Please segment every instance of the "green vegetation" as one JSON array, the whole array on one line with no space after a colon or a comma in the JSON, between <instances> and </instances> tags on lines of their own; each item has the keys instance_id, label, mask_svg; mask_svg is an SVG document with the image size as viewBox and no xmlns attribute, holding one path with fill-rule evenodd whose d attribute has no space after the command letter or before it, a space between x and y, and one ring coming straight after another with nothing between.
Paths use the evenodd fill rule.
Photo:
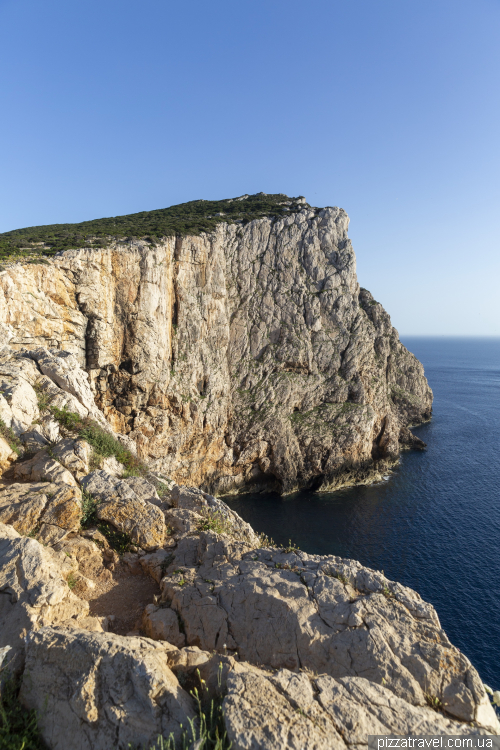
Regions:
<instances>
[{"instance_id":1,"label":"green vegetation","mask_svg":"<svg viewBox=\"0 0 500 750\"><path fill-rule=\"evenodd\" d=\"M223 200L217 201L197 200L163 209L141 212L134 214L87 221L76 224L60 224L23 228L0 234L0 262L20 259L29 262L44 262L35 256L51 256L60 251L74 248L106 246L111 238L142 238L151 242L163 237L181 235L198 235L203 232L210 232L221 222L248 222L265 216L280 217L300 207L296 198L289 198L283 194L266 195L261 193L249 197L244 200ZM288 206L280 205L286 201Z\"/></svg>"},{"instance_id":2,"label":"green vegetation","mask_svg":"<svg viewBox=\"0 0 500 750\"><path fill-rule=\"evenodd\" d=\"M20 703L18 699L19 686L12 679L6 681L2 686L2 690L0 698L0 747L4 750L45 750L46 746L41 739L37 724L37 716L35 710L27 710Z\"/></svg>"},{"instance_id":3,"label":"green vegetation","mask_svg":"<svg viewBox=\"0 0 500 750\"><path fill-rule=\"evenodd\" d=\"M67 583L69 588L72 589L74 588L77 582L77 580L76 576L72 571L67 578Z\"/></svg>"},{"instance_id":4,"label":"green vegetation","mask_svg":"<svg viewBox=\"0 0 500 750\"><path fill-rule=\"evenodd\" d=\"M55 419L66 429L71 432L75 432L92 446L97 460L114 456L126 469L125 476L141 476L148 472L147 467L133 454L127 449L110 433L105 430L94 421L89 418L84 418L64 408L51 407L51 411Z\"/></svg>"},{"instance_id":5,"label":"green vegetation","mask_svg":"<svg viewBox=\"0 0 500 750\"><path fill-rule=\"evenodd\" d=\"M43 390L39 383L35 383L33 387L36 393L37 397L38 405L40 412L42 412L49 407L52 400L52 396Z\"/></svg>"},{"instance_id":6,"label":"green vegetation","mask_svg":"<svg viewBox=\"0 0 500 750\"><path fill-rule=\"evenodd\" d=\"M272 548L276 547L276 545L273 539L268 537L267 535L263 533L259 533L258 535L259 543L259 548ZM256 559L258 558L253 558Z\"/></svg>"},{"instance_id":7,"label":"green vegetation","mask_svg":"<svg viewBox=\"0 0 500 750\"><path fill-rule=\"evenodd\" d=\"M98 502L89 492L84 489L82 491L82 516L80 524L82 529L86 529L97 523L97 518L96 513Z\"/></svg>"},{"instance_id":8,"label":"green vegetation","mask_svg":"<svg viewBox=\"0 0 500 750\"><path fill-rule=\"evenodd\" d=\"M0 419L0 434L6 441L9 445L12 450L19 455L23 452L22 444L18 437L15 434L12 429L6 426L2 419Z\"/></svg>"},{"instance_id":9,"label":"green vegetation","mask_svg":"<svg viewBox=\"0 0 500 750\"><path fill-rule=\"evenodd\" d=\"M132 538L126 533L118 530L110 524L106 522L100 522L98 525L98 529L103 536L105 536L111 548L121 555L129 551L132 544Z\"/></svg>"},{"instance_id":10,"label":"green vegetation","mask_svg":"<svg viewBox=\"0 0 500 750\"><path fill-rule=\"evenodd\" d=\"M190 691L195 703L197 716L195 720L188 719L188 729L184 731L180 740L180 744L176 744L172 734L167 740L160 736L148 750L187 750L194 747L200 750L230 750L232 745L227 738L222 707L224 695L222 688L222 663L219 664L218 687L215 698L210 699L208 689L198 670L197 677L200 684L200 690L196 687ZM182 674L180 680L182 685Z\"/></svg>"},{"instance_id":11,"label":"green vegetation","mask_svg":"<svg viewBox=\"0 0 500 750\"><path fill-rule=\"evenodd\" d=\"M232 532L232 527L230 521L219 511L207 511L198 525L198 531L207 531L211 530L219 534L226 534L230 535Z\"/></svg>"},{"instance_id":12,"label":"green vegetation","mask_svg":"<svg viewBox=\"0 0 500 750\"><path fill-rule=\"evenodd\" d=\"M426 693L425 698L428 706L437 712L441 712L443 707L441 700L436 696L431 695Z\"/></svg>"},{"instance_id":13,"label":"green vegetation","mask_svg":"<svg viewBox=\"0 0 500 750\"><path fill-rule=\"evenodd\" d=\"M281 551L285 553L294 553L298 552L300 548L296 545L292 544L291 540L289 538L289 542L288 546L281 548Z\"/></svg>"}]
</instances>

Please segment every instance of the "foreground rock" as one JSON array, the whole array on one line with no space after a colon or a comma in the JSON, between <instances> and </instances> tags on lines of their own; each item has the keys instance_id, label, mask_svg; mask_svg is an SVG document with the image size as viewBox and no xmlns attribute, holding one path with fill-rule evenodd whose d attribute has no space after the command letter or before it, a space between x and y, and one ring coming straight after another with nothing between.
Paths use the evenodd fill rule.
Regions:
<instances>
[{"instance_id":1,"label":"foreground rock","mask_svg":"<svg viewBox=\"0 0 500 750\"><path fill-rule=\"evenodd\" d=\"M112 523L117 529L128 534L133 543L146 550L155 550L164 543L166 532L165 519L161 510L155 505L143 499L135 492L127 481L118 479L108 474L104 471L96 471L81 480L82 487L94 497L98 502L96 514L99 519Z\"/></svg>"},{"instance_id":2,"label":"foreground rock","mask_svg":"<svg viewBox=\"0 0 500 750\"><path fill-rule=\"evenodd\" d=\"M64 554L58 554L43 546L33 539L20 536L13 527L0 524L0 647L10 647L7 659L13 672L20 670L24 660L25 640L28 634L46 625L62 623L102 630L101 622L96 618L88 618L89 605L72 593L66 580L75 568Z\"/></svg>"},{"instance_id":3,"label":"foreground rock","mask_svg":"<svg viewBox=\"0 0 500 750\"><path fill-rule=\"evenodd\" d=\"M90 633L79 630L69 631L59 628L46 628L30 635L27 641L26 669L20 696L25 705L38 710L42 736L52 750L67 750L70 737L72 750L108 750L112 748L126 749L130 745L150 747L160 735L167 738L179 739L182 729L195 714L192 698L181 687L168 665L167 650L149 639L127 638L111 634Z\"/></svg>"},{"instance_id":4,"label":"foreground rock","mask_svg":"<svg viewBox=\"0 0 500 750\"><path fill-rule=\"evenodd\" d=\"M451 720L429 708L412 706L383 687L360 677L347 677L336 680L328 676L322 676L312 679L307 675L281 670L273 676L247 670L229 675L226 698L223 705L228 735L233 750L247 750L252 747L261 750L332 750L366 746L368 734L410 735L435 735L446 734L461 735L480 734L480 731Z\"/></svg>"},{"instance_id":5,"label":"foreground rock","mask_svg":"<svg viewBox=\"0 0 500 750\"><path fill-rule=\"evenodd\" d=\"M205 649L238 654L241 659L257 665L294 670L305 668L315 673L325 673L335 678L359 676L385 687L410 705L425 706L429 698L438 699L449 715L466 722L475 721L480 725L497 726L496 718L478 674L467 658L450 643L432 606L422 601L417 593L352 560L308 555L297 550L250 549L240 542L206 530L198 538L187 536L181 539L161 584L163 601L180 615L186 635L186 643Z\"/></svg>"}]
</instances>

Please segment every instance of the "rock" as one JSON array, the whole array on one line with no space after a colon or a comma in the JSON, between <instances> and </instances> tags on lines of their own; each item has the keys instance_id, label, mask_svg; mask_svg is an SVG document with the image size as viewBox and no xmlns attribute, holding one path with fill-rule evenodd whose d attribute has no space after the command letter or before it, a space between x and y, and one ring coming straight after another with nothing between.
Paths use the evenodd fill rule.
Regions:
<instances>
[{"instance_id":1,"label":"rock","mask_svg":"<svg viewBox=\"0 0 500 750\"><path fill-rule=\"evenodd\" d=\"M126 481L117 479L100 470L91 473L81 480L81 486L99 501L96 512L98 519L107 521L123 532L129 534L133 543L147 551L154 550L162 545L166 534L165 521L163 514L159 508L139 498Z\"/></svg>"},{"instance_id":2,"label":"rock","mask_svg":"<svg viewBox=\"0 0 500 750\"><path fill-rule=\"evenodd\" d=\"M20 438L24 445L25 450L29 453L36 453L50 446L50 443L40 429L36 426L20 434Z\"/></svg>"},{"instance_id":3,"label":"rock","mask_svg":"<svg viewBox=\"0 0 500 750\"><path fill-rule=\"evenodd\" d=\"M13 451L8 442L2 437L0 437L0 474L2 474L9 469L11 465L18 457L17 453Z\"/></svg>"},{"instance_id":4,"label":"rock","mask_svg":"<svg viewBox=\"0 0 500 750\"><path fill-rule=\"evenodd\" d=\"M54 544L62 539L69 532L78 530L82 514L81 507L81 493L78 487L48 483L21 484L17 483L0 488L0 522L12 525L20 534L37 534L41 540L48 544Z\"/></svg>"},{"instance_id":5,"label":"rock","mask_svg":"<svg viewBox=\"0 0 500 750\"><path fill-rule=\"evenodd\" d=\"M124 480L135 493L139 499L157 506L161 502L155 486L142 477L135 477L131 476Z\"/></svg>"},{"instance_id":6,"label":"rock","mask_svg":"<svg viewBox=\"0 0 500 750\"><path fill-rule=\"evenodd\" d=\"M77 486L77 482L70 471L69 471L55 458L56 454L52 449L47 450L45 449L38 452L32 459L18 463L15 467L14 472L14 477L17 481L26 482L50 482L58 484L64 484L72 486Z\"/></svg>"},{"instance_id":7,"label":"rock","mask_svg":"<svg viewBox=\"0 0 500 750\"><path fill-rule=\"evenodd\" d=\"M103 558L100 547L93 540L80 536L76 536L65 540L53 548L57 551L60 551L77 562L79 572L86 577L95 580L105 581L111 579L111 573L104 567ZM97 535L101 534L97 531ZM99 535L104 539L103 535Z\"/></svg>"},{"instance_id":8,"label":"rock","mask_svg":"<svg viewBox=\"0 0 500 750\"><path fill-rule=\"evenodd\" d=\"M45 628L28 636L26 670L21 689L20 698L27 707L39 711L39 725L43 738L52 750L67 750L70 736L72 750L108 750L112 747L151 747L160 734L167 739L171 734L178 741L183 729L195 715L192 698L181 687L168 665L167 652L153 641L139 637L129 638L107 633L91 633L80 630L66 631L60 628Z\"/></svg>"},{"instance_id":9,"label":"rock","mask_svg":"<svg viewBox=\"0 0 500 750\"><path fill-rule=\"evenodd\" d=\"M435 696L444 704L448 713L459 719L478 722L487 703L486 695L476 672L466 657L453 647L441 628L435 610L414 592L351 560L309 555L299 551L254 549L248 552L248 546L207 531L198 537L185 537L179 541L173 560L161 582L162 599L179 614L184 624L187 645L196 645L207 651L237 652L240 658L251 663L277 669L297 670L301 667L336 678L361 675L374 683L383 685L410 705L426 706L426 695Z\"/></svg>"},{"instance_id":10,"label":"rock","mask_svg":"<svg viewBox=\"0 0 500 750\"><path fill-rule=\"evenodd\" d=\"M106 458L102 459L100 468L108 474L115 477L119 478L123 475L125 471L125 467L113 456Z\"/></svg>"},{"instance_id":11,"label":"rock","mask_svg":"<svg viewBox=\"0 0 500 750\"><path fill-rule=\"evenodd\" d=\"M65 579L72 572L72 566L64 555L60 556L32 539L20 536L14 528L0 523L0 648L11 646L16 670L20 668L24 657L24 639L30 631L51 624L59 624L71 619L77 620L88 615L89 607L88 602L81 600L72 593Z\"/></svg>"},{"instance_id":12,"label":"rock","mask_svg":"<svg viewBox=\"0 0 500 750\"><path fill-rule=\"evenodd\" d=\"M170 550L168 550L160 549L153 553L147 554L139 558L140 564L145 573L146 573L159 583L164 576L168 567L174 561L174 556Z\"/></svg>"},{"instance_id":13,"label":"rock","mask_svg":"<svg viewBox=\"0 0 500 750\"><path fill-rule=\"evenodd\" d=\"M92 453L92 448L84 439L63 439L56 444L52 450L52 455L78 480L89 473L89 465Z\"/></svg>"},{"instance_id":14,"label":"rock","mask_svg":"<svg viewBox=\"0 0 500 750\"><path fill-rule=\"evenodd\" d=\"M180 632L177 614L172 609L166 608L160 608L152 604L145 608L142 621L142 626L146 636L155 640L165 640L181 649L184 646L186 641L184 634Z\"/></svg>"},{"instance_id":15,"label":"rock","mask_svg":"<svg viewBox=\"0 0 500 750\"><path fill-rule=\"evenodd\" d=\"M53 444L58 442L60 438L60 428L59 423L55 420L49 415L47 415L39 419L37 428L41 433L49 442Z\"/></svg>"},{"instance_id":16,"label":"rock","mask_svg":"<svg viewBox=\"0 0 500 750\"><path fill-rule=\"evenodd\" d=\"M4 405L0 415L7 427L11 428L16 435L19 435L26 430L39 415L37 397L34 389L28 382L21 378L7 378L0 376L0 392L3 398Z\"/></svg>"},{"instance_id":17,"label":"rock","mask_svg":"<svg viewBox=\"0 0 500 750\"><path fill-rule=\"evenodd\" d=\"M263 750L310 750L329 750L365 746L369 735L437 735L446 734L464 736L479 734L478 730L449 719L427 707L413 707L385 688L361 677L347 677L336 680L328 676L321 676L311 681L307 675L282 670L274 676L256 671L231 672L227 681L227 696L224 700L223 707L228 737L233 750L247 750L254 747Z\"/></svg>"},{"instance_id":18,"label":"rock","mask_svg":"<svg viewBox=\"0 0 500 750\"><path fill-rule=\"evenodd\" d=\"M71 352L41 348L29 351L29 356L36 361L40 370L64 391L75 397L94 419L107 428L107 424L100 410L96 407L92 391L89 384L88 375L81 367L76 357Z\"/></svg>"}]
</instances>

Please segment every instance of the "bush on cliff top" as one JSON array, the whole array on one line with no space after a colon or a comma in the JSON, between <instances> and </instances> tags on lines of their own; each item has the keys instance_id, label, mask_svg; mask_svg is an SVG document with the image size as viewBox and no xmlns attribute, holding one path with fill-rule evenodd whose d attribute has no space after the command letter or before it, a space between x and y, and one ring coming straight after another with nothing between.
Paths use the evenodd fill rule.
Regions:
<instances>
[{"instance_id":1,"label":"bush on cliff top","mask_svg":"<svg viewBox=\"0 0 500 750\"><path fill-rule=\"evenodd\" d=\"M297 198L289 198L283 194L267 194L260 193L241 200L231 199L217 201L197 200L163 209L141 212L134 214L87 221L76 224L60 224L23 228L0 234L0 260L19 259L25 258L27 262L36 262L36 256L51 256L62 250L74 248L106 246L111 238L142 238L153 241L157 238L180 235L198 235L202 232L210 232L221 222L233 223L239 221L244 223L267 216L282 216L301 207ZM288 202L288 207L281 204Z\"/></svg>"}]
</instances>

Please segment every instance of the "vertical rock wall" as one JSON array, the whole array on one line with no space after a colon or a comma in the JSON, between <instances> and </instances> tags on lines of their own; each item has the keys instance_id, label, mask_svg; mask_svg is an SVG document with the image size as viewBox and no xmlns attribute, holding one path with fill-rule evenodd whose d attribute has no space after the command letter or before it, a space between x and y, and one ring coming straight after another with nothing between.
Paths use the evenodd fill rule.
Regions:
<instances>
[{"instance_id":1,"label":"vertical rock wall","mask_svg":"<svg viewBox=\"0 0 500 750\"><path fill-rule=\"evenodd\" d=\"M347 235L348 217L340 208L305 209L278 220L262 219L246 224L219 224L214 233L166 239L154 245L142 241L113 242L105 249L70 250L43 264L16 264L0 274L0 337L15 348L42 346L71 350L87 368L98 404L114 429L135 439L140 455L178 482L200 485L214 492L228 492L251 486L289 491L299 487L331 488L371 479L397 459L401 446L418 443L407 427L430 417L432 396L419 361L402 346L386 312L357 282L354 253Z\"/></svg>"}]
</instances>

